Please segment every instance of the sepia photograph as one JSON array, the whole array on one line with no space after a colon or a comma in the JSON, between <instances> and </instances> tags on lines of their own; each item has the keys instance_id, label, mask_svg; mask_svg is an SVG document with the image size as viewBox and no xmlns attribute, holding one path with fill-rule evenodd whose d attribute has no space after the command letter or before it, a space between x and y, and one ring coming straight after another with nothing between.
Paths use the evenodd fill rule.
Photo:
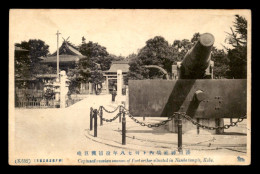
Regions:
<instances>
[{"instance_id":1,"label":"sepia photograph","mask_svg":"<svg viewBox=\"0 0 260 174\"><path fill-rule=\"evenodd\" d=\"M9 71L8 164L14 166L132 166L217 165L251 165L251 159L251 10L246 9L82 9L9 9Z\"/></svg>"}]
</instances>

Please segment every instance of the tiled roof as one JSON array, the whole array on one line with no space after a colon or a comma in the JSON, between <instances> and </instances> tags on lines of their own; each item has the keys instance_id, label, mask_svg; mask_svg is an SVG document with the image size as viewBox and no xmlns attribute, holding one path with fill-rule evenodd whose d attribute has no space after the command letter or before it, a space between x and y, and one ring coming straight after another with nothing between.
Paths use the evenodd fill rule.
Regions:
<instances>
[{"instance_id":1,"label":"tiled roof","mask_svg":"<svg viewBox=\"0 0 260 174\"><path fill-rule=\"evenodd\" d=\"M83 56L82 55L79 51L68 45L67 45L70 50L77 55Z\"/></svg>"},{"instance_id":2,"label":"tiled roof","mask_svg":"<svg viewBox=\"0 0 260 174\"><path fill-rule=\"evenodd\" d=\"M124 62L124 63L120 61L116 61L118 62L113 62L109 70L104 72L115 72L116 74L117 70L123 70L121 71L125 73L129 71L129 67L128 63Z\"/></svg>"}]
</instances>

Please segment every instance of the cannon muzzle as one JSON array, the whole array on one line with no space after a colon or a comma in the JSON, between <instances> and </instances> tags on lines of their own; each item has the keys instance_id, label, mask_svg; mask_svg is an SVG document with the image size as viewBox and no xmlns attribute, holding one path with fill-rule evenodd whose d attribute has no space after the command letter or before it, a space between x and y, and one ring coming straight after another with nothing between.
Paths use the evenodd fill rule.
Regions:
<instances>
[{"instance_id":1,"label":"cannon muzzle","mask_svg":"<svg viewBox=\"0 0 260 174\"><path fill-rule=\"evenodd\" d=\"M181 63L180 75L179 79L200 79L204 78L206 69L207 69L210 63L211 51L212 48L215 40L213 35L209 33L205 33L201 35L200 36L200 37L196 44L188 51L184 57L183 61Z\"/></svg>"}]
</instances>

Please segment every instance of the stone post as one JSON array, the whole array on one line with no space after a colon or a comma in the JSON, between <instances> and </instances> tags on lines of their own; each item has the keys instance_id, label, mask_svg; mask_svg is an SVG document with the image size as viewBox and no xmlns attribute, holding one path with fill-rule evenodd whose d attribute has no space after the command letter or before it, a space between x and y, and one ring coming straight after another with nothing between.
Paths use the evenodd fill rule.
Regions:
<instances>
[{"instance_id":1,"label":"stone post","mask_svg":"<svg viewBox=\"0 0 260 174\"><path fill-rule=\"evenodd\" d=\"M68 88L66 84L67 78L66 73L65 71L61 71L60 76L60 108L65 108L66 106L66 96L68 92Z\"/></svg>"},{"instance_id":2,"label":"stone post","mask_svg":"<svg viewBox=\"0 0 260 174\"><path fill-rule=\"evenodd\" d=\"M108 76L106 76L106 89L108 95L109 93L109 83Z\"/></svg>"},{"instance_id":3,"label":"stone post","mask_svg":"<svg viewBox=\"0 0 260 174\"><path fill-rule=\"evenodd\" d=\"M92 85L89 81L89 94L93 93L92 92Z\"/></svg>"},{"instance_id":4,"label":"stone post","mask_svg":"<svg viewBox=\"0 0 260 174\"><path fill-rule=\"evenodd\" d=\"M117 96L116 97L117 101L121 102L122 96L122 82L123 78L122 74L122 70L117 70Z\"/></svg>"}]
</instances>

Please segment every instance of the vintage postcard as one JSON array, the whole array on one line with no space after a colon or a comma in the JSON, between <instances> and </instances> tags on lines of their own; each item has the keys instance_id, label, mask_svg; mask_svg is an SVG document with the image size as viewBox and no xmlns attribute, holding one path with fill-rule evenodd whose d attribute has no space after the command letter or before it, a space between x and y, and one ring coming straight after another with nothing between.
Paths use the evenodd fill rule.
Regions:
<instances>
[{"instance_id":1,"label":"vintage postcard","mask_svg":"<svg viewBox=\"0 0 260 174\"><path fill-rule=\"evenodd\" d=\"M61 165L103 165L107 166L122 165L251 165L251 11L246 9L219 10L201 9L90 9L11 9L9 13L9 154L9 165L40 165L44 166Z\"/></svg>"}]
</instances>

